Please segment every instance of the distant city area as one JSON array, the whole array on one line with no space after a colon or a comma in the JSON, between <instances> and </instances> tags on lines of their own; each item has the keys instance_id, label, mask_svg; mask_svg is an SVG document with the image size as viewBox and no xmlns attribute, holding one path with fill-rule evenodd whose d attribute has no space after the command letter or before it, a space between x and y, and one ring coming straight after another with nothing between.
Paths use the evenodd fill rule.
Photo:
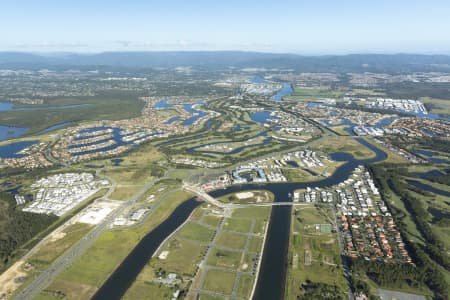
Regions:
<instances>
[{"instance_id":1,"label":"distant city area","mask_svg":"<svg viewBox=\"0 0 450 300\"><path fill-rule=\"evenodd\" d=\"M24 61L21 53L13 56L0 53L0 299L361 299L447 299L449 295L450 145L450 59L446 57L403 55L362 55L307 57L293 55L238 52L115 53L48 58L33 54Z\"/></svg>"}]
</instances>

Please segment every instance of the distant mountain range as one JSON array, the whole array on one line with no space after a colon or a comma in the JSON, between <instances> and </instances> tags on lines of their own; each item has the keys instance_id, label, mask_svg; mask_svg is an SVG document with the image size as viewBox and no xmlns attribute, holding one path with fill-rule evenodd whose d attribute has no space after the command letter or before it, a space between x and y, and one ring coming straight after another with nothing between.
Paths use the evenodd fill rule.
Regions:
<instances>
[{"instance_id":1,"label":"distant mountain range","mask_svg":"<svg viewBox=\"0 0 450 300\"><path fill-rule=\"evenodd\" d=\"M60 53L50 54L38 54L15 52L0 52L0 69L8 68L12 69L65 68L83 67L108 68L130 68L134 69L153 68L170 68L190 66L199 69L209 69L213 70L224 69L231 67L241 68L291 69L302 72L372 72L395 73L428 72L450 72L450 56L444 55L388 54L355 54L339 56L335 55L321 56L306 56L291 54L281 54L233 51L201 51L197 52L108 52L93 54Z\"/></svg>"}]
</instances>

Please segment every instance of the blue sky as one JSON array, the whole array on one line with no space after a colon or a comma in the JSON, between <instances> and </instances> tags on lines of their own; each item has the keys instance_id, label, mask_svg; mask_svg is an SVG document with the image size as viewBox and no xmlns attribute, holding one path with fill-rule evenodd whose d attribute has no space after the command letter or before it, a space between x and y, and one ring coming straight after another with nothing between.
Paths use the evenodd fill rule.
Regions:
<instances>
[{"instance_id":1,"label":"blue sky","mask_svg":"<svg viewBox=\"0 0 450 300\"><path fill-rule=\"evenodd\" d=\"M450 1L446 0L307 0L280 0L276 1L262 0L229 0L225 1L203 0L164 0L158 1L114 0L5 0L0 5L0 50L43 51L74 51L79 52L155 50L240 50L310 54L373 53L439 53L450 54Z\"/></svg>"}]
</instances>

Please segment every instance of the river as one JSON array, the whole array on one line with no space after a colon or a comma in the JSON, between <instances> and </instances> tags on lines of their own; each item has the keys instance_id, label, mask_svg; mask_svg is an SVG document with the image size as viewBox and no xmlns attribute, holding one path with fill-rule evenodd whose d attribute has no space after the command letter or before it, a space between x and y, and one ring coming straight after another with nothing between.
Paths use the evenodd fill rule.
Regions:
<instances>
[{"instance_id":1,"label":"river","mask_svg":"<svg viewBox=\"0 0 450 300\"><path fill-rule=\"evenodd\" d=\"M268 231L259 274L253 300L274 299L284 299L287 262L287 254L289 242L291 207L281 206L274 206L272 209ZM358 160L351 155L347 153L340 152L331 154L331 159L346 162L336 170L333 175L320 181L312 182L286 183L248 184L233 186L223 190L217 190L210 193L211 196L218 197L234 192L258 189L263 189L268 190L273 193L275 202L284 202L291 201L289 194L296 189L309 187L313 188L318 187L326 187L335 185L348 179L354 169L359 165L364 165L380 161L387 158L387 154L361 138L356 138L357 141L371 150L376 154L373 158Z\"/></svg>"},{"instance_id":2,"label":"river","mask_svg":"<svg viewBox=\"0 0 450 300\"><path fill-rule=\"evenodd\" d=\"M167 219L143 238L95 294L93 299L119 299L123 296L160 245L163 241L183 223L200 203L192 198L180 204ZM254 300L265 299L283 299L284 293L287 263L287 254L289 243L291 206L274 206L272 210L258 278L254 296ZM290 201L288 194L297 188L333 186L347 179L355 167L362 164L373 163L384 159L388 156L381 150L361 139L355 139L360 143L372 150L376 154L373 158L362 160L354 159L352 155L340 152L330 155L335 160L346 162L330 177L316 182L284 183L248 184L230 187L224 190L216 190L209 194L215 198L233 192L258 189L270 190L275 196L274 202L281 202Z\"/></svg>"},{"instance_id":3,"label":"river","mask_svg":"<svg viewBox=\"0 0 450 300\"><path fill-rule=\"evenodd\" d=\"M185 222L195 208L199 206L201 202L196 201L195 198L190 198L178 206L169 217L144 237L122 262L95 294L92 299L97 300L104 299L106 300L121 299L158 248L163 241L180 226Z\"/></svg>"}]
</instances>

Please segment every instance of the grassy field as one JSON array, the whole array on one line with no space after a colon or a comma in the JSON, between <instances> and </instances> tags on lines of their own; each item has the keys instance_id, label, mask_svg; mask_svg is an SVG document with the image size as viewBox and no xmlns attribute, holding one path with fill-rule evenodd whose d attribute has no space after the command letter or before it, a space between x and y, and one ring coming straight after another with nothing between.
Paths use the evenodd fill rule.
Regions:
<instances>
[{"instance_id":1,"label":"grassy field","mask_svg":"<svg viewBox=\"0 0 450 300\"><path fill-rule=\"evenodd\" d=\"M347 137L341 136L343 137L330 137L325 139L319 144L314 144L313 149L327 153L340 152L338 151L346 152L353 155L357 159L363 159L375 157L375 153L355 140L353 137Z\"/></svg>"},{"instance_id":2,"label":"grassy field","mask_svg":"<svg viewBox=\"0 0 450 300\"><path fill-rule=\"evenodd\" d=\"M33 255L33 256L27 261L40 270L44 270L46 268L58 257L68 249L92 229L92 225L85 224L79 223L72 224L62 231L62 238L52 240L41 247L38 252Z\"/></svg>"},{"instance_id":3,"label":"grassy field","mask_svg":"<svg viewBox=\"0 0 450 300\"><path fill-rule=\"evenodd\" d=\"M179 115L179 112L174 109L157 109L156 112L157 115L161 117L169 118L174 117Z\"/></svg>"},{"instance_id":4,"label":"grassy field","mask_svg":"<svg viewBox=\"0 0 450 300\"><path fill-rule=\"evenodd\" d=\"M260 252L262 248L263 240L263 239L264 238L255 236L251 238L249 246L249 251L254 252Z\"/></svg>"},{"instance_id":5,"label":"grassy field","mask_svg":"<svg viewBox=\"0 0 450 300\"><path fill-rule=\"evenodd\" d=\"M177 235L167 243L163 249L165 251L169 251L167 259L163 260L156 258L152 258L148 265L153 270L163 269L168 272L176 273L188 278L194 276L197 269L197 266L200 262L206 250L206 245L200 243L196 241L181 239ZM147 280L152 279L151 277L147 276Z\"/></svg>"},{"instance_id":6,"label":"grassy field","mask_svg":"<svg viewBox=\"0 0 450 300\"><path fill-rule=\"evenodd\" d=\"M221 111L222 115L214 120L214 124L219 125L216 127L212 126L205 134L195 134L187 135L182 139L177 138L175 142L165 145L160 146L161 151L172 157L179 157L218 162L225 163L231 163L263 155L269 153L277 152L288 147L294 147L295 143L280 142L273 140L262 147L258 145L250 145L256 143L260 143L263 137L255 137L264 130L262 125L251 120L248 112L230 110L225 107L226 103L211 103L211 109L217 109ZM212 143L222 143L233 148L244 146L250 138L255 139L242 150L233 154L227 153L228 149L214 149L198 148L193 151L188 148L199 147ZM240 130L233 129L238 125L241 126ZM209 153L208 150L220 152L218 153Z\"/></svg>"},{"instance_id":7,"label":"grassy field","mask_svg":"<svg viewBox=\"0 0 450 300\"><path fill-rule=\"evenodd\" d=\"M419 100L426 104L427 104L428 107L432 107L430 112L433 113L445 116L450 116L450 100L442 99L438 99L427 97L423 97L419 99Z\"/></svg>"},{"instance_id":8,"label":"grassy field","mask_svg":"<svg viewBox=\"0 0 450 300\"><path fill-rule=\"evenodd\" d=\"M329 127L329 129L339 134L339 135L346 136L350 136L349 132L348 132L344 129L348 129L350 127L346 125L341 125L343 126L335 126Z\"/></svg>"},{"instance_id":9,"label":"grassy field","mask_svg":"<svg viewBox=\"0 0 450 300\"><path fill-rule=\"evenodd\" d=\"M240 279L240 280L237 292L237 296L242 298L245 299L249 299L251 291L252 291L253 283L254 280L252 276L246 275L242 275Z\"/></svg>"},{"instance_id":10,"label":"grassy field","mask_svg":"<svg viewBox=\"0 0 450 300\"><path fill-rule=\"evenodd\" d=\"M212 216L212 215L210 216L205 216L203 219L203 223L208 225L210 226L217 227L219 224L221 219L217 216Z\"/></svg>"},{"instance_id":11,"label":"grassy field","mask_svg":"<svg viewBox=\"0 0 450 300\"><path fill-rule=\"evenodd\" d=\"M329 221L326 215L332 216L328 211L322 212L313 206L309 206L293 211L291 230L291 235L289 249L289 260L286 291L286 299L296 299L303 294L300 288L301 284L308 280L334 285L342 292L346 292L346 284L341 265L340 251L337 239L337 235L333 233L322 233L315 228L314 224L327 224Z\"/></svg>"},{"instance_id":12,"label":"grassy field","mask_svg":"<svg viewBox=\"0 0 450 300\"><path fill-rule=\"evenodd\" d=\"M294 93L290 96L286 97L286 100L314 100L326 98L340 98L343 94L342 92L335 90L334 90L327 88L308 88L296 86L294 88Z\"/></svg>"},{"instance_id":13,"label":"grassy field","mask_svg":"<svg viewBox=\"0 0 450 300\"><path fill-rule=\"evenodd\" d=\"M364 140L376 147L380 149L388 155L387 159L382 162L384 163L408 163L408 160L407 160L396 153L390 150L375 142L370 138L364 138Z\"/></svg>"},{"instance_id":14,"label":"grassy field","mask_svg":"<svg viewBox=\"0 0 450 300\"><path fill-rule=\"evenodd\" d=\"M224 231L225 232L221 232L217 239L216 244L218 247L226 247L233 248L239 250L244 248L246 243L246 236L243 235Z\"/></svg>"},{"instance_id":15,"label":"grassy field","mask_svg":"<svg viewBox=\"0 0 450 300\"><path fill-rule=\"evenodd\" d=\"M352 92L357 95L364 96L368 96L372 97L377 96L385 96L385 94L384 92L379 90L367 89L358 88L356 89L352 89Z\"/></svg>"},{"instance_id":16,"label":"grassy field","mask_svg":"<svg viewBox=\"0 0 450 300\"><path fill-rule=\"evenodd\" d=\"M316 176L314 176L304 170L299 168L300 169L289 169L283 170L283 173L287 178L289 182L309 182L316 181L322 179L322 177Z\"/></svg>"},{"instance_id":17,"label":"grassy field","mask_svg":"<svg viewBox=\"0 0 450 300\"><path fill-rule=\"evenodd\" d=\"M122 186L116 187L109 197L111 199L123 201L127 200L137 192L142 189L143 185L129 185L125 186Z\"/></svg>"},{"instance_id":18,"label":"grassy field","mask_svg":"<svg viewBox=\"0 0 450 300\"><path fill-rule=\"evenodd\" d=\"M203 288L205 290L212 291L224 294L231 294L234 284L236 276L234 273L221 271L217 270L211 270L207 273Z\"/></svg>"},{"instance_id":19,"label":"grassy field","mask_svg":"<svg viewBox=\"0 0 450 300\"><path fill-rule=\"evenodd\" d=\"M86 293L82 295L83 299L92 296L92 292L101 285L138 242L150 231L165 219L178 205L192 196L188 193L180 191L169 196L158 208L147 221L137 227L106 231L100 237L90 248L67 269L47 288L52 291L61 291L65 294L72 292L65 288L65 284L70 283L73 288L87 286Z\"/></svg>"},{"instance_id":20,"label":"grassy field","mask_svg":"<svg viewBox=\"0 0 450 300\"><path fill-rule=\"evenodd\" d=\"M247 299L254 283L254 276L248 275L243 275L240 281L236 283L236 275L234 271L241 270L243 265L247 272L256 256L255 252L260 252L262 245L262 237L255 236L250 238L249 253L243 253L247 238L245 234L251 232L251 224L257 220L266 223L270 212L270 207L246 209L235 209L230 217L226 219L224 229L218 236L209 257L205 258L207 247L211 240L213 229L207 226L218 227L221 218L216 215L204 204L195 210L186 224L165 243L158 254L167 251L167 258L161 259L156 256L148 263L126 295L125 299L132 299L131 297L142 299L154 298L152 291L156 296L171 290L163 285L159 285L161 291L155 291L154 277L157 272L162 270L166 273L176 273L183 279L178 288L185 290L189 287L191 280L197 272L199 264L205 259L207 266L227 268L228 270L205 269L206 275L201 290L230 294L235 284L239 287L236 294ZM200 293L199 299L214 299ZM258 223L258 228L253 230L262 231L262 223Z\"/></svg>"},{"instance_id":21,"label":"grassy field","mask_svg":"<svg viewBox=\"0 0 450 300\"><path fill-rule=\"evenodd\" d=\"M218 200L224 203L247 203L268 202L273 202L274 198L274 194L270 192L265 190L254 190L252 191L246 191L246 192L254 194L250 197L241 199L240 200L238 196L242 193L235 193L226 195L218 198Z\"/></svg>"},{"instance_id":22,"label":"grassy field","mask_svg":"<svg viewBox=\"0 0 450 300\"><path fill-rule=\"evenodd\" d=\"M161 179L163 180L156 181L154 185L138 199L138 202L152 202L154 201L169 190L172 190L178 188L180 184L180 182L176 180L168 179Z\"/></svg>"},{"instance_id":23,"label":"grassy field","mask_svg":"<svg viewBox=\"0 0 450 300\"><path fill-rule=\"evenodd\" d=\"M178 233L180 237L192 240L194 240L202 242L207 242L211 240L213 236L214 232L210 229L200 224L194 223L188 223L187 225L183 226L183 228Z\"/></svg>"},{"instance_id":24,"label":"grassy field","mask_svg":"<svg viewBox=\"0 0 450 300\"><path fill-rule=\"evenodd\" d=\"M171 299L173 293L175 292L176 288L170 288L159 284L146 281L137 279L133 284L127 292L123 298L127 300L150 299Z\"/></svg>"},{"instance_id":25,"label":"grassy field","mask_svg":"<svg viewBox=\"0 0 450 300\"><path fill-rule=\"evenodd\" d=\"M213 250L208 258L207 263L209 266L220 267L231 269L237 269L239 268L239 264L241 260L241 252L226 250L213 249Z\"/></svg>"},{"instance_id":26,"label":"grassy field","mask_svg":"<svg viewBox=\"0 0 450 300\"><path fill-rule=\"evenodd\" d=\"M171 289L166 286L159 284L158 285L153 281L157 272L163 271L167 274L174 273L181 277L182 282L178 284L178 288L185 289L189 286L189 279L193 277L197 271L198 265L204 257L207 247L207 243L212 237L214 231L196 222L203 216L204 210L203 205L195 210L191 215L189 221L166 242L156 256L151 259L139 275L137 280L130 289L126 293L126 299L148 299L165 292ZM167 257L164 259L159 259L158 255L163 251L167 251ZM162 291L155 291L158 286Z\"/></svg>"},{"instance_id":27,"label":"grassy field","mask_svg":"<svg viewBox=\"0 0 450 300\"><path fill-rule=\"evenodd\" d=\"M251 228L251 220L247 219L244 219L232 218L226 220L224 227L225 230L241 232L246 233L244 232L249 232Z\"/></svg>"}]
</instances>

